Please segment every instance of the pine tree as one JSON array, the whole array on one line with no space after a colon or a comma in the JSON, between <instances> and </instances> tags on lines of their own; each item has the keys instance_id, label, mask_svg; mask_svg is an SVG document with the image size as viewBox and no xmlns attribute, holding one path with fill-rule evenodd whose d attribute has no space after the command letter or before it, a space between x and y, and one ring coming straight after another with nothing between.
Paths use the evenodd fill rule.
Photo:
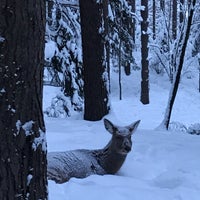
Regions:
<instances>
[{"instance_id":1,"label":"pine tree","mask_svg":"<svg viewBox=\"0 0 200 200\"><path fill-rule=\"evenodd\" d=\"M82 111L83 107L83 88L82 67L81 42L80 19L80 15L78 7L70 6L64 2L60 3L55 1L48 1L48 5L47 8L48 12L47 19L47 23L46 38L47 44L53 42L55 43L55 50L54 54L51 58L47 58L49 61L51 66L53 66L52 70L60 73L62 78L62 90L64 94L62 98L68 106L68 110L70 115L70 110ZM58 101L60 100L56 97Z\"/></svg>"},{"instance_id":2,"label":"pine tree","mask_svg":"<svg viewBox=\"0 0 200 200\"><path fill-rule=\"evenodd\" d=\"M10 0L0 2L0 93L0 199L4 200L21 199L29 199L34 200L43 199L47 199L46 157L46 151L45 128L43 117L42 106L43 70L45 23L45 1L35 0L27 0L29 1L19 0L16 1Z\"/></svg>"},{"instance_id":3,"label":"pine tree","mask_svg":"<svg viewBox=\"0 0 200 200\"><path fill-rule=\"evenodd\" d=\"M172 34L174 41L177 37L177 1L174 0L173 2L172 15Z\"/></svg>"},{"instance_id":4,"label":"pine tree","mask_svg":"<svg viewBox=\"0 0 200 200\"><path fill-rule=\"evenodd\" d=\"M105 58L105 40L103 36L104 32L103 17L103 4L101 1L87 0L89 1L81 0L79 2L80 7L81 25L82 39L83 61L84 90L84 119L94 121L102 119L104 115L108 114L109 110L109 86L108 73Z\"/></svg>"},{"instance_id":5,"label":"pine tree","mask_svg":"<svg viewBox=\"0 0 200 200\"><path fill-rule=\"evenodd\" d=\"M141 62L142 66L142 70L141 74L142 78L141 85L141 97L140 99L143 104L148 104L149 102L149 71L148 50L148 23L149 25L148 18L148 1L142 0L141 3L142 8L141 13L142 20L141 25L141 54L142 60Z\"/></svg>"},{"instance_id":6,"label":"pine tree","mask_svg":"<svg viewBox=\"0 0 200 200\"><path fill-rule=\"evenodd\" d=\"M185 54L188 41L192 24L193 17L196 4L196 0L190 0L188 3L188 16L187 21L185 24L184 30L182 33L182 37L180 37L179 44L180 55L179 56L177 59L177 69L170 92L169 96L168 103L165 114L165 116L160 126L161 127L165 127L163 128L168 129L169 127L170 120L173 107L178 89L181 76L181 71L182 71Z\"/></svg>"}]
</instances>

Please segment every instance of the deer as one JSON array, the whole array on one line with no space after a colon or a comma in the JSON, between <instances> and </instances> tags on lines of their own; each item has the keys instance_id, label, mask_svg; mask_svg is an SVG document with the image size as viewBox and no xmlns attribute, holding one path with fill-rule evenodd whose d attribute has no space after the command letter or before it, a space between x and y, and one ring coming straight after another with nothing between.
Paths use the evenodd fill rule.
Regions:
<instances>
[{"instance_id":1,"label":"deer","mask_svg":"<svg viewBox=\"0 0 200 200\"><path fill-rule=\"evenodd\" d=\"M96 175L115 174L119 171L132 147L132 143L131 136L136 130L141 120L139 120L127 126L117 126L107 119L104 119L104 124L105 128L112 136L109 142L104 148L100 149L93 150L83 149L79 149L62 152L49 152L47 155L47 174L48 180L52 180L58 183L64 183L68 181L71 177L80 178L85 178L91 175L98 174Z\"/></svg>"}]
</instances>

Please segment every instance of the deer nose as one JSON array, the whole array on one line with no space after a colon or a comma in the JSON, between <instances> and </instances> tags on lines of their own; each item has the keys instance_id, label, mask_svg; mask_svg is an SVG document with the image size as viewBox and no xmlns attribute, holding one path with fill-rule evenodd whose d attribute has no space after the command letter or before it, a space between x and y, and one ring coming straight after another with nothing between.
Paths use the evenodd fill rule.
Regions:
<instances>
[{"instance_id":1,"label":"deer nose","mask_svg":"<svg viewBox=\"0 0 200 200\"><path fill-rule=\"evenodd\" d=\"M131 149L131 143L129 141L125 141L124 143L124 147L127 152L129 152Z\"/></svg>"},{"instance_id":2,"label":"deer nose","mask_svg":"<svg viewBox=\"0 0 200 200\"><path fill-rule=\"evenodd\" d=\"M125 146L125 150L128 152L131 151L131 146Z\"/></svg>"}]
</instances>

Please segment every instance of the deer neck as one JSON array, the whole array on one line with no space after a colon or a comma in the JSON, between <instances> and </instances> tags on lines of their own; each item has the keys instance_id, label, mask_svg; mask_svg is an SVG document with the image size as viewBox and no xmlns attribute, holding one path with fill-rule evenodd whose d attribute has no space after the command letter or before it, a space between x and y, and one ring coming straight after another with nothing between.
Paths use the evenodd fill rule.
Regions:
<instances>
[{"instance_id":1,"label":"deer neck","mask_svg":"<svg viewBox=\"0 0 200 200\"><path fill-rule=\"evenodd\" d=\"M115 174L121 167L125 160L127 155L122 154L118 153L113 147L112 142L111 140L103 149L97 151L96 153L97 159L102 168L109 174Z\"/></svg>"}]
</instances>

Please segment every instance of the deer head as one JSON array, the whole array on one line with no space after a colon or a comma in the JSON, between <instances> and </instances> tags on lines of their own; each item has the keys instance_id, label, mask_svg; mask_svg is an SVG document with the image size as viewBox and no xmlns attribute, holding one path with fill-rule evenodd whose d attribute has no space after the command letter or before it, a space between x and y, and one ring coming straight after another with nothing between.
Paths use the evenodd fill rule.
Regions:
<instances>
[{"instance_id":1,"label":"deer head","mask_svg":"<svg viewBox=\"0 0 200 200\"><path fill-rule=\"evenodd\" d=\"M127 126L122 126L124 127L114 125L114 124L107 119L104 119L104 125L107 131L112 134L112 138L109 144L109 146L113 152L123 155L127 155L131 150L132 144L131 137L132 135L136 130L140 122L140 120L137 121Z\"/></svg>"}]
</instances>

